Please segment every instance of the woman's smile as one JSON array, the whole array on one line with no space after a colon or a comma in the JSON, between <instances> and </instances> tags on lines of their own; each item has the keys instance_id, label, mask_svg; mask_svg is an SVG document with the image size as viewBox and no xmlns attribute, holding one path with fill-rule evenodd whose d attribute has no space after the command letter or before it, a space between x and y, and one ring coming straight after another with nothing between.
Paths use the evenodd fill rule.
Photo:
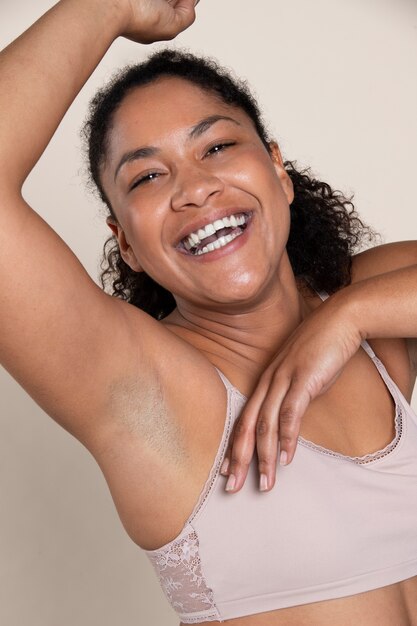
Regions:
<instances>
[{"instance_id":1,"label":"woman's smile","mask_svg":"<svg viewBox=\"0 0 417 626\"><path fill-rule=\"evenodd\" d=\"M208 260L214 260L235 250L237 247L230 244L240 237L240 245L243 245L247 238L242 239L243 234L247 232L252 222L253 212L248 212L236 212L222 218L218 218L208 223L203 227L197 229L189 235L181 240L176 249L187 256L202 260L201 257L208 255ZM213 254L220 251L222 251L222 254Z\"/></svg>"}]
</instances>

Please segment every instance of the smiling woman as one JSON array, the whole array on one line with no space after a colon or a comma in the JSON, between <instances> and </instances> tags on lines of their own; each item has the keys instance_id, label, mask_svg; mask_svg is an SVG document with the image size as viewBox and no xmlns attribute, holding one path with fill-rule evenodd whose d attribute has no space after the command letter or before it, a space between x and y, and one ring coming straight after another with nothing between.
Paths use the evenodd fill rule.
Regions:
<instances>
[{"instance_id":1,"label":"smiling woman","mask_svg":"<svg viewBox=\"0 0 417 626\"><path fill-rule=\"evenodd\" d=\"M366 626L415 626L417 587L417 416L410 404L415 378L416 319L410 313L417 305L417 247L414 241L375 247L358 254L360 244L376 241L372 229L361 222L350 199L283 157L276 141L269 135L249 87L211 60L176 50L163 50L121 72L93 98L84 133L91 177L105 205L111 236L105 246L101 290L90 278L72 252L22 197L22 186L72 102L113 41L121 36L140 43L171 39L195 21L194 0L62 0L0 54L1 255L0 270L6 278L13 258L13 278L0 299L0 358L6 369L48 415L81 442L100 466L124 529L150 560L169 603L183 624L223 622L239 626L345 625L359 620ZM88 623L126 623L118 602L113 617L89 613ZM39 606L30 608L30 625L46 625L45 612ZM13 606L15 626L29 620ZM67 620L72 624L78 599L72 598Z\"/></svg>"},{"instance_id":2,"label":"smiling woman","mask_svg":"<svg viewBox=\"0 0 417 626\"><path fill-rule=\"evenodd\" d=\"M159 112L158 129L167 119L174 129L178 122L173 116L173 96L175 92L177 109L183 118L192 97L197 95L203 102L203 113L207 102L223 111L206 117L187 130L188 140L195 145L198 139L205 150L200 157L211 171L243 158L246 138L244 134L247 128L255 138L262 158L268 153L281 168L279 172L291 196L291 226L288 247L292 266L296 277L308 273L312 285L332 293L349 282L352 252L367 238L371 239L373 232L359 220L350 201L324 183L310 177L308 171L299 172L293 162L283 163L277 144L269 139L257 104L246 85L233 77L213 61L177 51L167 50L155 54L146 61L117 75L110 84L97 95L92 103L90 117L84 127L91 177L109 211L108 225L118 234L116 215L103 184L101 168L106 160L106 152L115 120L120 119L123 100L136 89L157 83L162 94L169 89L168 111L158 98ZM124 261L118 241L111 236L106 243L103 263L102 286L112 283L113 294L129 301L160 321L175 309L176 301L161 279L157 282L151 278L152 272L139 272ZM253 212L251 202L246 199L240 214L234 207L227 211L224 206L210 215L199 216L185 227L178 238L177 247L199 257L225 247L242 234L252 222ZM148 198L160 189L170 193L168 180L173 180L175 172L162 164L164 156L161 146L147 145L131 149L123 154L116 167L114 183L123 166L127 167L125 188L127 192L152 183L151 189L141 189L141 202L147 201L148 212L155 214L155 208L151 211ZM144 109L150 111L155 122L155 108L137 101L137 91L131 106L140 112L140 123L135 118L134 127L123 128L123 133L130 140L135 130L143 139L145 129L152 128L143 113ZM218 223L230 215L238 217L240 223ZM224 255L225 251L199 260L210 261ZM212 184L219 184L221 178L213 175ZM240 180L243 173L239 170L233 173ZM227 229L218 236L214 234L220 229ZM178 170L178 154L174 167ZM184 241L192 232L194 237ZM106 178L110 183L111 171Z\"/></svg>"}]
</instances>

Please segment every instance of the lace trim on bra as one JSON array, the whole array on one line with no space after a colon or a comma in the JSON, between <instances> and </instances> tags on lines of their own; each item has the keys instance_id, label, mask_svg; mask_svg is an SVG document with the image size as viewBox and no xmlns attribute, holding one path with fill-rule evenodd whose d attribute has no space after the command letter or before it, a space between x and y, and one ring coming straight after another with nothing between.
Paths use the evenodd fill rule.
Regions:
<instances>
[{"instance_id":1,"label":"lace trim on bra","mask_svg":"<svg viewBox=\"0 0 417 626\"><path fill-rule=\"evenodd\" d=\"M298 436L298 443L303 446L321 454L362 465L377 462L391 454L398 446L402 440L405 427L405 423L403 417L402 403L387 371L383 364L375 354L370 346L366 341L361 343L373 362L390 392L395 404L395 415L394 419L395 431L395 438L383 448L375 452L360 456L349 456L331 450L304 438ZM228 388L239 396L243 400L247 401L247 397L235 387L232 384L228 379L226 379Z\"/></svg>"},{"instance_id":2,"label":"lace trim on bra","mask_svg":"<svg viewBox=\"0 0 417 626\"><path fill-rule=\"evenodd\" d=\"M381 450L361 456L352 456L344 455L323 447L308 440L298 437L299 444L325 455L353 462L360 465L367 464L378 461L391 454L401 441L403 433L403 414L400 406L396 405L395 427L396 433L395 438L386 446Z\"/></svg>"},{"instance_id":3,"label":"lace trim on bra","mask_svg":"<svg viewBox=\"0 0 417 626\"><path fill-rule=\"evenodd\" d=\"M143 550L149 555L162 551L166 549L173 543L181 538L185 530L189 527L191 523L197 516L203 507L212 490L214 484L219 474L234 423L233 416L233 409L235 408L232 403L236 392L241 395L231 384L220 370L217 370L225 383L227 395L227 413L222 436L218 449L207 479L201 490L197 501L191 513L185 522L183 527L179 534L172 540L160 547L153 550ZM240 412L236 409L236 415Z\"/></svg>"},{"instance_id":4,"label":"lace trim on bra","mask_svg":"<svg viewBox=\"0 0 417 626\"><path fill-rule=\"evenodd\" d=\"M201 559L199 551L199 541L197 533L191 523L203 508L218 476L233 425L233 402L235 398L234 390L222 373L218 370L225 383L227 394L227 414L221 441L208 477L192 512L179 535L174 539L160 548L150 551L144 550L155 570L161 586L169 602L184 623L190 624L205 621L221 621L219 612L215 604L213 591L207 584L202 571Z\"/></svg>"},{"instance_id":5,"label":"lace trim on bra","mask_svg":"<svg viewBox=\"0 0 417 626\"><path fill-rule=\"evenodd\" d=\"M297 441L303 446L325 455L353 462L360 465L373 463L379 461L392 453L398 446L402 440L405 428L405 423L403 419L403 412L401 403L395 387L392 383L383 363L375 355L371 357L390 392L395 404L395 416L394 420L395 430L395 438L383 448L375 452L360 456L350 456L341 454L321 446L299 436Z\"/></svg>"},{"instance_id":6,"label":"lace trim on bra","mask_svg":"<svg viewBox=\"0 0 417 626\"><path fill-rule=\"evenodd\" d=\"M204 621L219 621L220 615L214 601L213 591L208 586L203 575L199 550L199 540L196 531L190 526L187 533L177 540L172 541L167 547L156 551L147 552L148 557L153 565L162 588L169 602L184 623L196 623Z\"/></svg>"},{"instance_id":7,"label":"lace trim on bra","mask_svg":"<svg viewBox=\"0 0 417 626\"><path fill-rule=\"evenodd\" d=\"M192 522L203 507L219 474L220 470L225 454L234 422L232 418L233 408L233 395L234 389L231 388L230 385L226 384L227 400L227 416L221 441L212 467L208 478L201 492L193 511L185 524ZM223 379L224 375L217 369ZM230 382L226 380L225 382Z\"/></svg>"}]
</instances>

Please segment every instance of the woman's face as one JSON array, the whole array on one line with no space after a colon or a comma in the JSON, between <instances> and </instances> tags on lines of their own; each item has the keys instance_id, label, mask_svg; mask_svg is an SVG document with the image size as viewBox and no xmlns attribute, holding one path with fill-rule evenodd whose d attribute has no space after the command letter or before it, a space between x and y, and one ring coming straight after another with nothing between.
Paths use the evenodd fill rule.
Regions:
<instances>
[{"instance_id":1,"label":"woman's face","mask_svg":"<svg viewBox=\"0 0 417 626\"><path fill-rule=\"evenodd\" d=\"M277 147L271 156L259 137L251 120L241 109L224 104L212 95L185 80L174 78L163 78L148 86L138 88L126 97L116 114L110 135L108 153L102 175L104 188L118 219L118 224L108 223L118 238L123 259L136 271L144 271L173 294L179 304L181 300L206 308L250 302L275 278L284 253L289 231L289 205L293 198L292 183L284 169ZM197 254L214 239L218 248ZM200 238L188 239L192 232ZM232 242L218 237L233 237ZM199 247L189 249L192 244Z\"/></svg>"}]
</instances>

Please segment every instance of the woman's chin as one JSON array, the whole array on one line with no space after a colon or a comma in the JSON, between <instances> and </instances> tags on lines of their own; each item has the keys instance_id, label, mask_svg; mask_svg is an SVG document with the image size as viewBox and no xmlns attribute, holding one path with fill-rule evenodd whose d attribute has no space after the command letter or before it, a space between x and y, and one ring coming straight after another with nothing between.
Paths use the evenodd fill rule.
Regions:
<instances>
[{"instance_id":1,"label":"woman's chin","mask_svg":"<svg viewBox=\"0 0 417 626\"><path fill-rule=\"evenodd\" d=\"M252 275L252 280L244 281L240 283L226 277L225 275L221 280L221 285L217 284L214 288L206 291L204 301L204 306L211 305L227 305L232 308L235 306L238 311L243 313L246 307L252 307L260 303L266 297L265 288L265 282L259 281L259 277L255 280Z\"/></svg>"}]
</instances>

